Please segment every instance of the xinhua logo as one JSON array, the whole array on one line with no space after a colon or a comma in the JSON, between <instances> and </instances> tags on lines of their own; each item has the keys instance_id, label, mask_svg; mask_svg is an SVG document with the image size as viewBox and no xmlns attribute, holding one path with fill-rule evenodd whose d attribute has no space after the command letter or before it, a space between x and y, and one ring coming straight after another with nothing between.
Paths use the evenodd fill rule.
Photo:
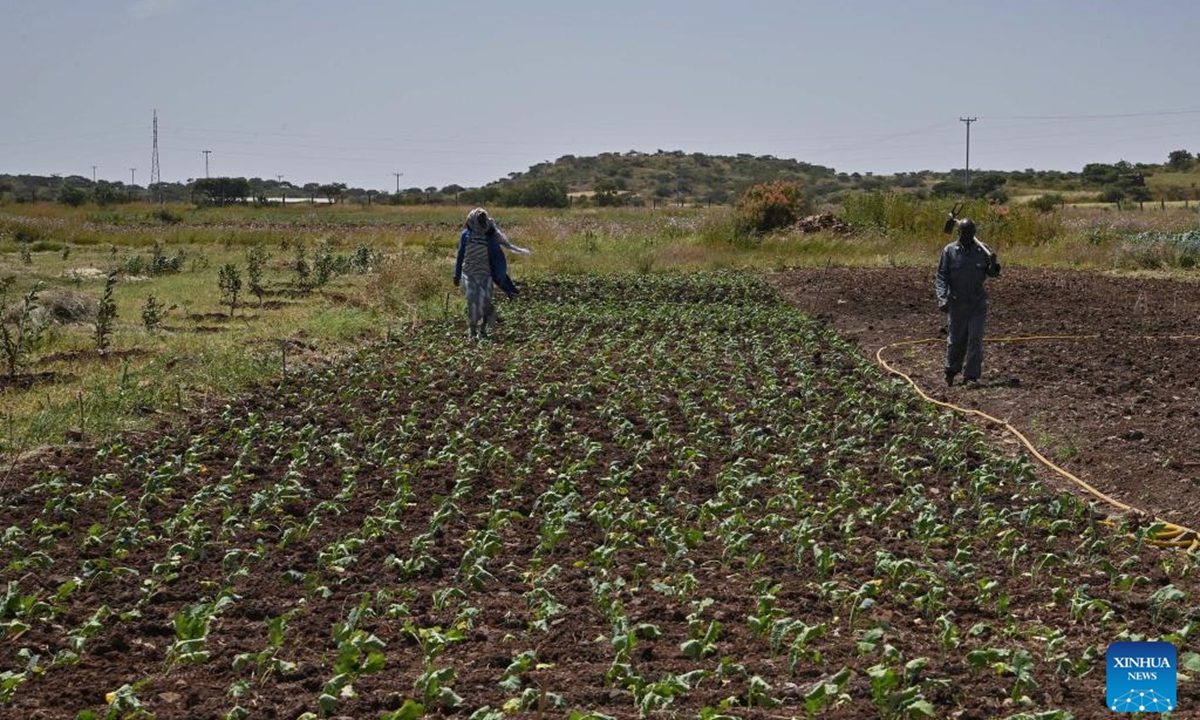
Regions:
<instances>
[{"instance_id":1,"label":"xinhua logo","mask_svg":"<svg viewBox=\"0 0 1200 720\"><path fill-rule=\"evenodd\" d=\"M1116 712L1168 712L1176 709L1176 647L1167 642L1114 642L1107 649L1107 707Z\"/></svg>"}]
</instances>

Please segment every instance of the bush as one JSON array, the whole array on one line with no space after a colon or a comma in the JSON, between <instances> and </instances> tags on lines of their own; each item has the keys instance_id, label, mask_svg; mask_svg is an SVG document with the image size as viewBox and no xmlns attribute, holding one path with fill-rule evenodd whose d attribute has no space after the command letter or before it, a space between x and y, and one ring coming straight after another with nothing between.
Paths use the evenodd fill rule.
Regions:
<instances>
[{"instance_id":1,"label":"bush","mask_svg":"<svg viewBox=\"0 0 1200 720\"><path fill-rule=\"evenodd\" d=\"M262 245L254 245L246 252L248 289L258 300L261 307L266 288L263 284L263 272L269 256Z\"/></svg>"},{"instance_id":2,"label":"bush","mask_svg":"<svg viewBox=\"0 0 1200 720\"><path fill-rule=\"evenodd\" d=\"M228 305L230 309L230 317L232 318L238 305L238 300L242 287L241 273L235 264L229 263L220 267L218 271L218 283L223 305Z\"/></svg>"},{"instance_id":3,"label":"bush","mask_svg":"<svg viewBox=\"0 0 1200 720\"><path fill-rule=\"evenodd\" d=\"M162 321L169 310L162 303L158 301L155 295L151 294L147 297L142 309L142 319L145 329L149 332L153 333L160 329Z\"/></svg>"},{"instance_id":4,"label":"bush","mask_svg":"<svg viewBox=\"0 0 1200 720\"><path fill-rule=\"evenodd\" d=\"M564 208L569 206L570 202L564 186L551 180L536 180L526 185L509 187L503 190L499 198L500 204L509 206L556 208Z\"/></svg>"},{"instance_id":5,"label":"bush","mask_svg":"<svg viewBox=\"0 0 1200 720\"><path fill-rule=\"evenodd\" d=\"M63 204L72 207L78 207L83 205L88 199L88 195L83 189L73 185L63 185L58 194L58 201Z\"/></svg>"},{"instance_id":6,"label":"bush","mask_svg":"<svg viewBox=\"0 0 1200 720\"><path fill-rule=\"evenodd\" d=\"M874 227L886 231L899 231L917 233L940 232L952 204L944 201L925 201L913 194L893 192L887 193L853 193L845 198L839 217L854 227ZM988 206L980 201L967 201L960 208L960 216L965 217L981 218L986 214Z\"/></svg>"},{"instance_id":7,"label":"bush","mask_svg":"<svg viewBox=\"0 0 1200 720\"><path fill-rule=\"evenodd\" d=\"M738 228L743 232L761 233L795 224L808 209L802 186L798 183L785 181L759 184L750 187L738 202L736 208L736 220Z\"/></svg>"},{"instance_id":8,"label":"bush","mask_svg":"<svg viewBox=\"0 0 1200 720\"><path fill-rule=\"evenodd\" d=\"M186 257L185 251L181 250L174 256L167 256L160 242L155 241L151 252L150 274L155 275L177 273L181 271Z\"/></svg>"},{"instance_id":9,"label":"bush","mask_svg":"<svg viewBox=\"0 0 1200 720\"><path fill-rule=\"evenodd\" d=\"M338 268L337 258L331 253L326 245L322 245L318 250L315 256L313 264L313 282L316 287L323 287L337 274Z\"/></svg>"},{"instance_id":10,"label":"bush","mask_svg":"<svg viewBox=\"0 0 1200 720\"><path fill-rule=\"evenodd\" d=\"M183 216L165 208L160 208L149 215L164 224L171 225L175 225L180 223L184 220Z\"/></svg>"},{"instance_id":11,"label":"bush","mask_svg":"<svg viewBox=\"0 0 1200 720\"><path fill-rule=\"evenodd\" d=\"M117 307L113 297L113 293L117 280L117 275L114 271L108 275L102 299L99 304L96 316L94 338L97 351L102 354L107 350L117 315Z\"/></svg>"},{"instance_id":12,"label":"bush","mask_svg":"<svg viewBox=\"0 0 1200 720\"><path fill-rule=\"evenodd\" d=\"M350 270L356 274L367 274L371 269L374 262L374 258L370 246L366 245L359 245L355 250L349 261Z\"/></svg>"},{"instance_id":13,"label":"bush","mask_svg":"<svg viewBox=\"0 0 1200 720\"><path fill-rule=\"evenodd\" d=\"M41 287L36 285L24 297L21 303L12 314L13 320L0 317L0 348L3 352L6 370L9 377L16 377L27 362L29 357L38 347L45 324L38 317L38 295ZM15 278L7 277L0 281L0 310L6 307L9 294L15 285ZM5 316L10 314L4 311L0 316Z\"/></svg>"},{"instance_id":14,"label":"bush","mask_svg":"<svg viewBox=\"0 0 1200 720\"><path fill-rule=\"evenodd\" d=\"M1054 193L1047 193L1036 198L1029 202L1029 206L1040 212L1051 212L1065 203L1062 195Z\"/></svg>"},{"instance_id":15,"label":"bush","mask_svg":"<svg viewBox=\"0 0 1200 720\"><path fill-rule=\"evenodd\" d=\"M296 240L294 247L294 259L292 263L292 269L296 277L296 285L303 286L307 286L311 272L311 267L307 259L307 254L306 247L303 240Z\"/></svg>"}]
</instances>

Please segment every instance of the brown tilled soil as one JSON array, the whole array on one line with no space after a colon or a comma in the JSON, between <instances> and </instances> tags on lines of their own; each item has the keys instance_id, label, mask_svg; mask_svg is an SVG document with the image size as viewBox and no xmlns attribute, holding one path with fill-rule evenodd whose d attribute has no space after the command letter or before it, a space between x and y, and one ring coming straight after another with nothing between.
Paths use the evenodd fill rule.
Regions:
<instances>
[{"instance_id":1,"label":"brown tilled soil","mask_svg":"<svg viewBox=\"0 0 1200 720\"><path fill-rule=\"evenodd\" d=\"M942 375L943 342L892 349L884 357L937 399L979 409L1008 421L1029 437L1049 458L1111 496L1169 521L1200 529L1200 282L1118 277L1091 273L1010 268L989 284L989 309L984 375L979 389L947 388ZM932 337L945 338L945 317L935 309L932 268L843 269L793 270L770 278L788 300L857 342L872 359L879 348L899 341ZM1100 339L997 342L1004 336L1099 334ZM1194 338L1169 340L1166 336L1191 334Z\"/></svg>"},{"instance_id":2,"label":"brown tilled soil","mask_svg":"<svg viewBox=\"0 0 1200 720\"><path fill-rule=\"evenodd\" d=\"M618 595L631 624L653 623L663 634L642 638L628 662L648 679L717 667L724 656L737 666L705 679L656 717L690 717L729 698L745 704L749 677L765 678L782 707L733 707L731 715L767 720L804 715L803 694L841 667L853 668L852 702L820 715L834 720L886 716L871 706L867 672L883 651L858 648L852 612L861 612L857 627L886 628L886 643L907 658L927 658L926 675L947 681L925 689L938 717L985 718L1014 715L1012 676L969 669L964 653L978 647L1023 648L1037 657L1033 706L1070 708L1078 719L1103 717L1103 672L1061 677L1044 657L1046 638L1012 629L1063 628L1072 659L1112 641L1114 628L1085 611L1078 617L996 552L970 512L954 523L959 541L929 547L929 572L971 554L980 578L995 578L1011 607L978 600L976 581L948 578L941 609L962 628L961 648L946 650L913 599L920 590L882 593L870 604L848 606L828 599L811 567L799 568L773 530L745 536L762 563L751 568L712 533L689 552L687 568L703 591L676 599L651 585L676 563L649 526L600 571L589 553L608 532L584 514L570 524L570 534L535 564L554 473L512 477L503 462L475 471L472 489L429 542L430 565L401 581L394 561L414 555L414 542L431 524L436 499L455 488L456 465L424 455L454 431L446 408L466 408L458 424L501 403L511 421L482 425L479 436L523 460L536 450L539 421L553 436L595 439L594 469L578 479L582 499L598 497L606 469L629 466L629 450L614 440L600 401L623 378L648 372L640 357L612 351L609 380L589 377L582 344L563 357L556 345L501 338L498 352L483 353L434 328L372 355L362 368L349 362L315 380L295 378L230 401L229 417L199 415L160 432L131 437L102 455L89 448L60 448L1 485L0 528L30 528L33 517L54 525L39 548L14 532L0 548L0 561L10 564L42 551L48 560L0 576L56 606L0 641L0 670L17 671L76 649L78 662L60 662L19 688L0 718L69 719L86 707L97 717L118 717L104 696L128 683L158 720L224 717L234 705L249 709L251 718L294 719L317 708L326 682L338 673L339 652L333 633L365 596L374 607L357 625L385 642L386 669L361 676L328 716L375 719L414 695L423 654L407 628L463 628L464 637L435 661L457 673L452 686L467 700L463 710L428 713L460 717L485 704L497 709L515 694L499 684L517 652L534 650L539 666L520 674L525 687L621 718L638 717L631 690L605 679L613 661L612 624L596 604L598 582L617 579L630 584ZM993 347L986 387L974 393L937 388L939 395L975 402L1079 447L1067 465L1137 501L1148 485L1155 510L1191 521L1198 515L1188 492L1167 493L1173 477L1195 477L1195 369L1187 364L1192 346L1131 341L1128 335L1181 329L1119 299L1154 293L1195 315L1200 295L1195 287L1016 271L995 284L995 320L999 332L1072 331L1084 319L1113 336L1105 343ZM798 304L814 309L871 350L881 343L938 332L927 274L899 270L784 274L774 279ZM762 434L763 449L713 448L682 486L666 494L671 470L659 449L640 460L623 493L633 507L704 501L721 494L721 471L739 457L758 464L785 446ZM921 558L904 516L856 526L851 538L831 523L819 540L842 553L832 584L852 590L881 582L874 568L879 554ZM1133 592L1118 592L1099 569L1071 563L1055 571L1111 609L1121 626L1143 636L1162 635L1180 624L1152 616L1147 597L1170 581L1150 549ZM754 579L779 581L778 608L805 624L828 624L820 662L801 661L796 672L745 621L758 608ZM239 597L211 623L204 664L171 663L175 617L227 587ZM506 509L487 587L474 589L459 575L466 542L486 526L493 502ZM829 388L812 412L829 417L841 401L834 380L860 371L840 347L813 344L812 383ZM713 598L702 619L723 623L719 654L690 663L681 652L697 597ZM908 493L902 482L880 473L879 450L869 447L860 455L836 456L871 481L880 508ZM514 352L545 375L517 389L536 394L539 383L559 383L562 395L526 401L506 391ZM267 618L290 617L278 656L288 667L238 666L237 656L268 649ZM771 482L749 486L742 499L748 519L788 511ZM650 406L685 433L684 390L655 386ZM950 500L960 477L919 457L929 498ZM1018 530L1035 555L1070 552L1074 538L1051 537L1038 525ZM411 499L396 512L402 523L375 534L366 530L397 501L400 470L412 467ZM546 584L563 608L536 631L533 583L554 565ZM903 359L925 385L936 389L937 349L928 346ZM834 496L837 487L816 464L805 484L817 505ZM1025 499L1005 487L987 502L1011 515L1024 508ZM348 570L329 561L340 540L362 541ZM783 353L756 355L764 373L788 380ZM625 420L646 444L655 436L647 418L631 410ZM301 493L276 503L294 461ZM564 717L564 710L533 705L513 717ZM546 465L566 467L571 451L564 444ZM63 590L85 566L92 575L73 592ZM1123 550L1115 544L1095 557L1120 563ZM1144 479L1124 479L1123 469L1155 467ZM722 414L748 408L718 394ZM466 367L474 374L472 388L447 369ZM893 416L883 433L913 430ZM302 534L289 533L312 517L323 521ZM1195 686L1184 686L1180 696L1196 707ZM589 348L607 348L599 324ZM210 534L185 537L181 527L208 528ZM719 361L735 359L740 345L732 342ZM235 475L227 495L209 493ZM456 617L469 598L476 615ZM913 440L899 452L916 457ZM1168 455L1182 470L1162 467ZM33 479L61 484L33 488Z\"/></svg>"}]
</instances>

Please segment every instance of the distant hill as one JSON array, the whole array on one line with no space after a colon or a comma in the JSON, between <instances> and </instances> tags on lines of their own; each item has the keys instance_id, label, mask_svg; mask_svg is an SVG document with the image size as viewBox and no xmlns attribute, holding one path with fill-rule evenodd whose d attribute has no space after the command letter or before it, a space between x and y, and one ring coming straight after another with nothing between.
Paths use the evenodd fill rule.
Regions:
<instances>
[{"instance_id":1,"label":"distant hill","mask_svg":"<svg viewBox=\"0 0 1200 720\"><path fill-rule=\"evenodd\" d=\"M488 187L519 185L541 181L550 181L562 186L572 195L590 195L595 193L618 194L635 198L646 203L696 202L725 203L738 196L753 183L782 180L798 181L813 189L820 188L821 194L851 188L854 181L847 176L840 177L832 168L767 155L757 156L746 154L730 156L660 150L652 154L633 151L625 153L605 153L595 156L566 155L553 162L534 165L524 172L515 172Z\"/></svg>"},{"instance_id":2,"label":"distant hill","mask_svg":"<svg viewBox=\"0 0 1200 720\"><path fill-rule=\"evenodd\" d=\"M1049 170L996 171L972 170L969 180L963 171L936 172L928 170L883 175L838 172L831 168L767 155L711 155L660 150L654 153L630 152L582 156L566 155L552 162L541 163L466 194L477 199L520 204L521 190L552 186L570 196L598 204L722 204L734 201L752 184L779 180L800 182L815 205L839 203L848 193L860 191L896 191L934 197L985 197L999 202L1046 193L1072 192L1089 196L1123 197L1131 200L1179 199L1196 194L1194 187L1200 165L1185 157L1177 166L1139 163L1089 164L1080 172Z\"/></svg>"}]
</instances>

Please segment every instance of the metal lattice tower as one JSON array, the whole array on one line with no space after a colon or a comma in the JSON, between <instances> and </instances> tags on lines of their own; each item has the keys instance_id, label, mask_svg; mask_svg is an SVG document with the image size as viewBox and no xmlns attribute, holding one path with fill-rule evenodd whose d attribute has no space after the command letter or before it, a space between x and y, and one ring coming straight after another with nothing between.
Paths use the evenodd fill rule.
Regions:
<instances>
[{"instance_id":1,"label":"metal lattice tower","mask_svg":"<svg viewBox=\"0 0 1200 720\"><path fill-rule=\"evenodd\" d=\"M154 111L152 124L153 134L153 144L151 170L151 175L149 185L153 200L162 201L160 188L158 186L161 182L159 161L158 138L157 113L156 108Z\"/></svg>"}]
</instances>

